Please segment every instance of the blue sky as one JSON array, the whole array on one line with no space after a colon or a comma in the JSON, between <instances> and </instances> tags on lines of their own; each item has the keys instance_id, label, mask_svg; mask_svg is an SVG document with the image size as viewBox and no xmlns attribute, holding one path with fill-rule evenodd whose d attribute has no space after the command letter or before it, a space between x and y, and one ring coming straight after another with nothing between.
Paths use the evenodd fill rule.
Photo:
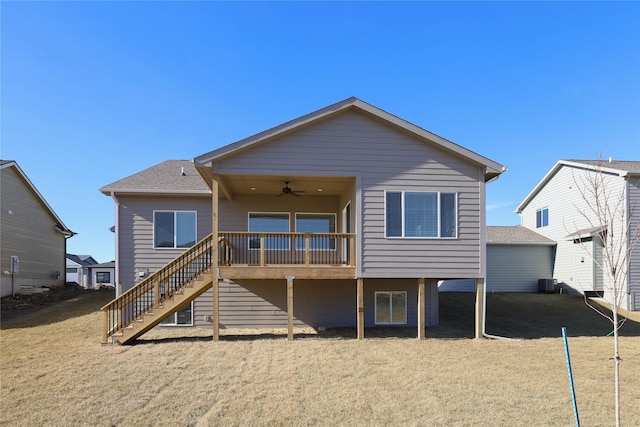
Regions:
<instances>
[{"instance_id":1,"label":"blue sky","mask_svg":"<svg viewBox=\"0 0 640 427\"><path fill-rule=\"evenodd\" d=\"M509 170L487 188L487 224L512 226L520 221L512 211L559 158L612 157L619 160L640 160L640 2L85 2L1 2L1 158L16 160L67 226L79 234L68 242L68 252L93 255L100 263L114 259L114 237L107 229L114 224L114 202L97 191L100 187L168 159L189 159L338 101L354 96L507 166Z\"/></svg>"}]
</instances>

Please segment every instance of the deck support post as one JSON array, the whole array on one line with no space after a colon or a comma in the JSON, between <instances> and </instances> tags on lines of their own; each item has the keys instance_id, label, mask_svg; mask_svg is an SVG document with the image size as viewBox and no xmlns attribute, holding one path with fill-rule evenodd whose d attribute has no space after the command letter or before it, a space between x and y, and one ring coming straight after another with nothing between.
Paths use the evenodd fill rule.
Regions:
<instances>
[{"instance_id":1,"label":"deck support post","mask_svg":"<svg viewBox=\"0 0 640 427\"><path fill-rule=\"evenodd\" d=\"M364 339L364 299L363 278L357 278L357 339L360 340Z\"/></svg>"},{"instance_id":2,"label":"deck support post","mask_svg":"<svg viewBox=\"0 0 640 427\"><path fill-rule=\"evenodd\" d=\"M213 334L213 341L215 342L219 341L219 267L218 262L219 258L218 253L218 242L219 238L218 231L218 216L219 212L218 201L218 181L214 178L211 183L212 199L212 219L211 264L212 296L212 312Z\"/></svg>"},{"instance_id":3,"label":"deck support post","mask_svg":"<svg viewBox=\"0 0 640 427\"><path fill-rule=\"evenodd\" d=\"M109 321L109 315L110 309L107 309L102 312L104 313L103 320L102 341L103 345L108 343Z\"/></svg>"},{"instance_id":4,"label":"deck support post","mask_svg":"<svg viewBox=\"0 0 640 427\"><path fill-rule=\"evenodd\" d=\"M418 281L418 331L417 337L420 341L425 338L425 278L419 278Z\"/></svg>"},{"instance_id":5,"label":"deck support post","mask_svg":"<svg viewBox=\"0 0 640 427\"><path fill-rule=\"evenodd\" d=\"M429 304L430 326L434 326L439 324L439 303L438 284L438 280L434 279L429 281L428 285L429 287L428 292Z\"/></svg>"},{"instance_id":6,"label":"deck support post","mask_svg":"<svg viewBox=\"0 0 640 427\"><path fill-rule=\"evenodd\" d=\"M295 278L294 276L286 276L287 286L287 304L288 326L288 341L293 341L294 336L293 329L293 282Z\"/></svg>"},{"instance_id":7,"label":"deck support post","mask_svg":"<svg viewBox=\"0 0 640 427\"><path fill-rule=\"evenodd\" d=\"M475 338L479 339L483 337L484 303L484 286L485 288L484 278L476 278L475 301Z\"/></svg>"}]
</instances>

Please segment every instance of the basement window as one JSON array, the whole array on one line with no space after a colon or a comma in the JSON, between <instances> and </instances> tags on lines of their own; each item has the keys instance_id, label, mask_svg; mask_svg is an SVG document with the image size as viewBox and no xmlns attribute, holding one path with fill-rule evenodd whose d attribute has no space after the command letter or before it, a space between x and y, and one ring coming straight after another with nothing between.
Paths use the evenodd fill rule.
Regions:
<instances>
[{"instance_id":1,"label":"basement window","mask_svg":"<svg viewBox=\"0 0 640 427\"><path fill-rule=\"evenodd\" d=\"M193 309L193 302L182 309L178 311L161 322L160 325L165 326L193 326L193 315L192 317Z\"/></svg>"},{"instance_id":2,"label":"basement window","mask_svg":"<svg viewBox=\"0 0 640 427\"><path fill-rule=\"evenodd\" d=\"M407 324L407 291L382 291L380 292L375 292L375 324L379 325L400 324Z\"/></svg>"}]
</instances>

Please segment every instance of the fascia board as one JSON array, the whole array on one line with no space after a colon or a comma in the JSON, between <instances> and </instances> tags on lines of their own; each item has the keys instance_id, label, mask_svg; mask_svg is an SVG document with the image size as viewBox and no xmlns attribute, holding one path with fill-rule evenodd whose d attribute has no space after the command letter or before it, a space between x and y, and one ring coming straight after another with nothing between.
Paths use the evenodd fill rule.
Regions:
<instances>
[{"instance_id":1,"label":"fascia board","mask_svg":"<svg viewBox=\"0 0 640 427\"><path fill-rule=\"evenodd\" d=\"M596 166L584 163L564 160L558 160L556 163L538 183L525 198L516 208L514 212L520 214L535 196L548 182L557 171L563 166L565 166L594 171L599 168L602 172L619 176L626 176L628 172L619 169L609 168L602 166Z\"/></svg>"},{"instance_id":2,"label":"fascia board","mask_svg":"<svg viewBox=\"0 0 640 427\"><path fill-rule=\"evenodd\" d=\"M122 189L106 187L103 187L98 190L103 194L110 197L112 194L121 195L134 194L141 195L201 195L203 196L207 195L211 196L211 191L205 190L171 190L149 189Z\"/></svg>"},{"instance_id":3,"label":"fascia board","mask_svg":"<svg viewBox=\"0 0 640 427\"><path fill-rule=\"evenodd\" d=\"M564 161L557 161L555 164L534 187L517 207L514 211L515 213L520 214L526 207L535 196L547 183L551 178L565 163Z\"/></svg>"},{"instance_id":4,"label":"fascia board","mask_svg":"<svg viewBox=\"0 0 640 427\"><path fill-rule=\"evenodd\" d=\"M529 242L507 241L487 241L487 245L498 246L498 245L517 246L555 246L558 244L555 242Z\"/></svg>"}]
</instances>

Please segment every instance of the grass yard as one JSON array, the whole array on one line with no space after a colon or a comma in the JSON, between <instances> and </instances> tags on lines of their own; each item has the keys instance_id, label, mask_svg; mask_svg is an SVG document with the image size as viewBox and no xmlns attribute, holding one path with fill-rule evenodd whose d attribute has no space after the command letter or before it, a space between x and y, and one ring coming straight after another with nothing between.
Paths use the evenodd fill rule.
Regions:
<instances>
[{"instance_id":1,"label":"grass yard","mask_svg":"<svg viewBox=\"0 0 640 427\"><path fill-rule=\"evenodd\" d=\"M347 426L421 425L426 426L571 426L574 422L560 326L567 326L581 423L586 426L606 426L614 423L613 398L612 338L606 336L611 329L605 320L586 307L580 298L566 295L504 294L488 295L488 334L524 338L518 341L469 339L473 334L473 294L441 294L441 326L427 329L427 340L410 339L416 332L408 329L365 331L370 339L355 341L351 330L301 334L293 343L274 333L243 335L227 330L219 343L212 343L209 331L177 330L153 331L133 346L100 346L101 307L111 296L97 292L84 295L3 323L0 333L0 425L21 426L268 426L342 425ZM638 425L640 406L640 316L636 313L624 326L621 341L622 425Z\"/></svg>"}]
</instances>

